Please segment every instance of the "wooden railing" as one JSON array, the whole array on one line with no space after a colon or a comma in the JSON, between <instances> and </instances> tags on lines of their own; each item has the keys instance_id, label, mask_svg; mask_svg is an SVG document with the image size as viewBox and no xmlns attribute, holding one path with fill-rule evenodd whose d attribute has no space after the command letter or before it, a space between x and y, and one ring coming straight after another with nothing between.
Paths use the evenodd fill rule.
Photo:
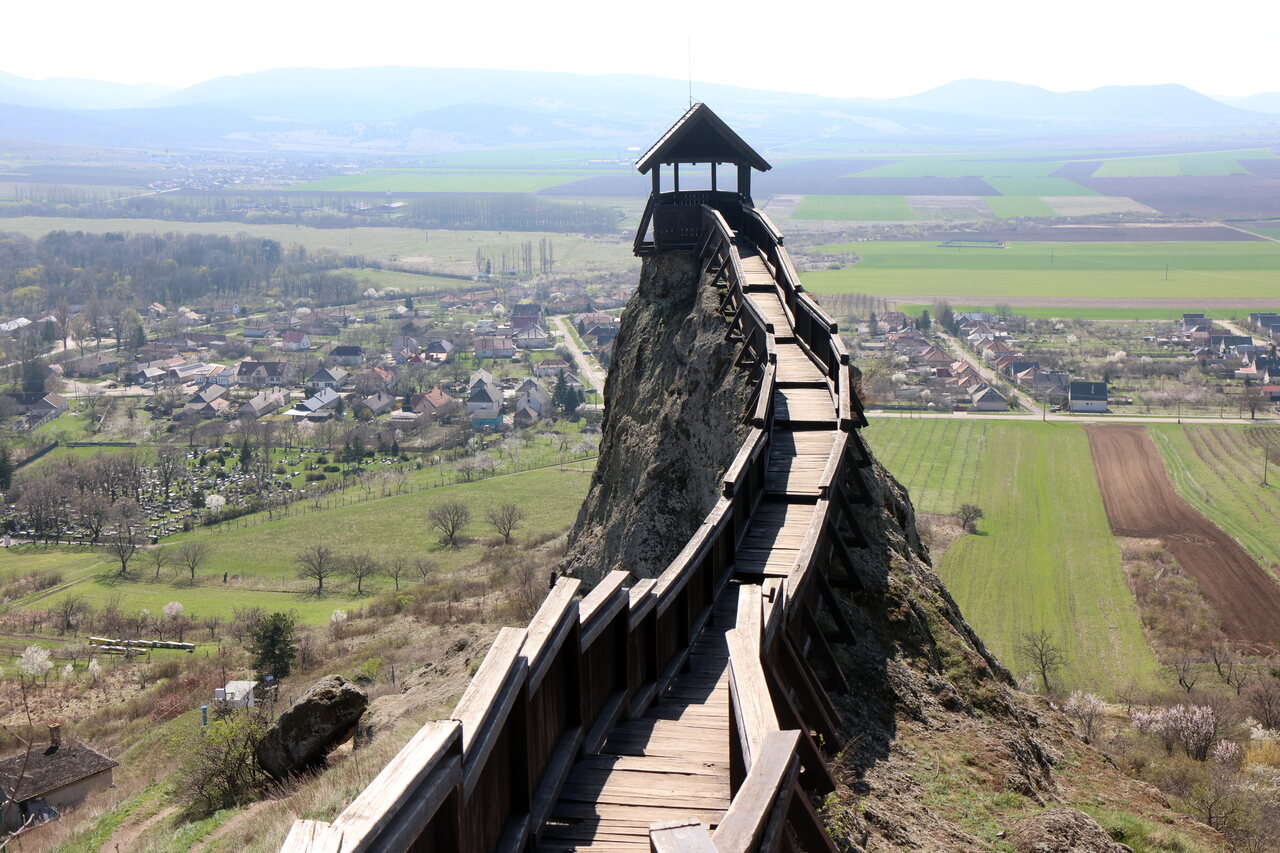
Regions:
<instances>
[{"instance_id":1,"label":"wooden railing","mask_svg":"<svg viewBox=\"0 0 1280 853\"><path fill-rule=\"evenodd\" d=\"M729 214L742 222L774 273L794 330L772 330L746 296L737 239L721 209L699 204L700 234L695 244L713 286L725 288L721 309L740 345L739 361L758 381L746 416L751 428L723 479L722 495L679 553L656 579L634 581L626 572L612 572L579 601L579 580L560 579L526 629L503 628L449 719L427 724L332 823L298 820L281 849L283 853L359 853L366 851L522 851L535 839L577 758L598 752L616 721L643 714L679 671L732 575L735 552L764 494L773 431L777 333L793 334L819 359L839 409L841 430L822 478L821 493L796 569L790 576L740 585L736 626L729 632L731 805L714 835L695 825L660 825L650 833L653 850L774 851L788 825L807 850L833 849L802 788L823 793L833 788L817 739L836 743L836 714L806 659L813 636L815 591L830 596L821 570L843 543L834 520L852 427L858 425L845 353L831 319L802 291L780 240L762 213L740 206Z\"/></svg>"}]
</instances>

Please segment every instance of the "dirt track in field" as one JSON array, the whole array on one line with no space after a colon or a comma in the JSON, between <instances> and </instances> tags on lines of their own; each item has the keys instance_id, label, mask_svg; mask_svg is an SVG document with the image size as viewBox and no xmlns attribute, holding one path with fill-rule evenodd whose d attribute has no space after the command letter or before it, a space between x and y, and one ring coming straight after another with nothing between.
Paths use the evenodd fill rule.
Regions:
<instances>
[{"instance_id":1,"label":"dirt track in field","mask_svg":"<svg viewBox=\"0 0 1280 853\"><path fill-rule=\"evenodd\" d=\"M1225 632L1232 641L1245 646L1280 648L1280 586L1232 539L1180 497L1169 480L1159 453L1144 426L1086 426L1099 487L1114 536L1161 539L1165 542L1180 568L1196 579L1205 597L1220 615Z\"/></svg>"}]
</instances>

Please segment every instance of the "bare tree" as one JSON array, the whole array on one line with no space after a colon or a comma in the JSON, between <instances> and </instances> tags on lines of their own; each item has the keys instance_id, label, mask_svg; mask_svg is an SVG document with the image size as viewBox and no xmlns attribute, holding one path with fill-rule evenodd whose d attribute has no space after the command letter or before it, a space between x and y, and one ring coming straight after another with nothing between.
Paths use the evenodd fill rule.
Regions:
<instances>
[{"instance_id":1,"label":"bare tree","mask_svg":"<svg viewBox=\"0 0 1280 853\"><path fill-rule=\"evenodd\" d=\"M505 503L488 510L486 515L488 522L500 536L504 536L504 544L510 544L514 529L526 519L528 513L513 503Z\"/></svg>"},{"instance_id":2,"label":"bare tree","mask_svg":"<svg viewBox=\"0 0 1280 853\"><path fill-rule=\"evenodd\" d=\"M401 578L406 575L409 569L409 564L403 557L396 557L385 565L384 572L387 576L393 580L395 592L399 591Z\"/></svg>"},{"instance_id":3,"label":"bare tree","mask_svg":"<svg viewBox=\"0 0 1280 853\"><path fill-rule=\"evenodd\" d=\"M171 500L172 486L178 477L186 468L186 454L182 449L171 445L163 445L157 450L154 471L164 492L165 502Z\"/></svg>"},{"instance_id":4,"label":"bare tree","mask_svg":"<svg viewBox=\"0 0 1280 853\"><path fill-rule=\"evenodd\" d=\"M430 527L440 532L442 542L450 547L457 547L459 534L471 520L471 510L467 505L459 501L445 501L430 510L428 516Z\"/></svg>"},{"instance_id":5,"label":"bare tree","mask_svg":"<svg viewBox=\"0 0 1280 853\"><path fill-rule=\"evenodd\" d=\"M142 541L142 519L140 510L132 500L123 500L115 505L113 512L114 529L106 540L106 549L120 564L118 575L122 577L127 575L128 564L135 555Z\"/></svg>"},{"instance_id":6,"label":"bare tree","mask_svg":"<svg viewBox=\"0 0 1280 853\"><path fill-rule=\"evenodd\" d=\"M345 574L355 581L357 588L356 592L358 596L363 594L362 585L364 580L381 572L381 565L369 555L365 553L358 553L346 557L343 561Z\"/></svg>"},{"instance_id":7,"label":"bare tree","mask_svg":"<svg viewBox=\"0 0 1280 853\"><path fill-rule=\"evenodd\" d=\"M317 595L323 595L324 581L338 572L340 561L332 549L325 545L317 544L308 547L298 554L295 559L299 565L298 577L317 581Z\"/></svg>"},{"instance_id":8,"label":"bare tree","mask_svg":"<svg viewBox=\"0 0 1280 853\"><path fill-rule=\"evenodd\" d=\"M1199 673L1196 668L1197 660L1188 653L1182 653L1169 664L1177 677L1178 684L1188 693L1192 691L1199 677Z\"/></svg>"},{"instance_id":9,"label":"bare tree","mask_svg":"<svg viewBox=\"0 0 1280 853\"><path fill-rule=\"evenodd\" d=\"M207 544L202 542L186 542L178 548L176 556L179 565L183 566L189 573L191 582L195 582L197 570L206 562L209 555L209 549Z\"/></svg>"},{"instance_id":10,"label":"bare tree","mask_svg":"<svg viewBox=\"0 0 1280 853\"><path fill-rule=\"evenodd\" d=\"M111 515L111 504L106 498L98 494L88 493L80 496L77 502L76 507L80 523L90 535L91 543L96 544Z\"/></svg>"},{"instance_id":11,"label":"bare tree","mask_svg":"<svg viewBox=\"0 0 1280 853\"><path fill-rule=\"evenodd\" d=\"M163 548L157 546L147 552L147 560L154 569L154 579L158 581L163 570L170 562L170 552Z\"/></svg>"},{"instance_id":12,"label":"bare tree","mask_svg":"<svg viewBox=\"0 0 1280 853\"><path fill-rule=\"evenodd\" d=\"M416 557L413 562L414 571L419 575L421 583L425 584L434 575L436 568L435 563L424 557Z\"/></svg>"},{"instance_id":13,"label":"bare tree","mask_svg":"<svg viewBox=\"0 0 1280 853\"><path fill-rule=\"evenodd\" d=\"M89 609L88 603L82 596L70 595L58 602L55 608L58 616L61 621L60 633L74 632L82 619Z\"/></svg>"},{"instance_id":14,"label":"bare tree","mask_svg":"<svg viewBox=\"0 0 1280 853\"><path fill-rule=\"evenodd\" d=\"M1267 675L1256 682L1243 696L1250 715L1265 728L1273 730L1280 730L1280 679Z\"/></svg>"},{"instance_id":15,"label":"bare tree","mask_svg":"<svg viewBox=\"0 0 1280 853\"><path fill-rule=\"evenodd\" d=\"M1042 629L1023 633L1014 652L1022 662L1034 670L1039 677L1045 692L1051 692L1050 680L1066 663L1066 655L1050 633Z\"/></svg>"},{"instance_id":16,"label":"bare tree","mask_svg":"<svg viewBox=\"0 0 1280 853\"><path fill-rule=\"evenodd\" d=\"M964 529L972 533L977 531L976 524L978 520L984 517L984 513L982 509L974 504L967 503L961 505L957 510L956 515Z\"/></svg>"}]
</instances>

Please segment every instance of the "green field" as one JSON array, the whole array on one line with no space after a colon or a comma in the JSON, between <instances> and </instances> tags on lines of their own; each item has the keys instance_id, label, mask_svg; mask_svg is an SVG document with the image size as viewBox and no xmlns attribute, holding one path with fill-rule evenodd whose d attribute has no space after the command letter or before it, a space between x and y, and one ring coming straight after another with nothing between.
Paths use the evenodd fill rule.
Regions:
<instances>
[{"instance_id":1,"label":"green field","mask_svg":"<svg viewBox=\"0 0 1280 853\"><path fill-rule=\"evenodd\" d=\"M494 193L530 193L590 177L609 173L600 171L565 171L545 169L510 170L493 169L475 170L447 169L377 169L354 175L341 176L289 187L290 191L355 192L431 192L450 193L471 192Z\"/></svg>"},{"instance_id":2,"label":"green field","mask_svg":"<svg viewBox=\"0 0 1280 853\"><path fill-rule=\"evenodd\" d=\"M1179 492L1189 503L1240 543L1251 555L1280 579L1280 471L1270 467L1267 487L1262 486L1263 463L1261 444L1250 440L1252 430L1266 430L1274 451L1280 449L1280 427L1216 426L1182 426L1154 423L1148 427L1161 453L1171 480Z\"/></svg>"},{"instance_id":3,"label":"green field","mask_svg":"<svg viewBox=\"0 0 1280 853\"><path fill-rule=\"evenodd\" d=\"M792 218L812 220L887 221L908 221L916 218L905 196L879 195L806 195Z\"/></svg>"},{"instance_id":4,"label":"green field","mask_svg":"<svg viewBox=\"0 0 1280 853\"><path fill-rule=\"evenodd\" d=\"M1001 218L1028 217L1056 217L1060 215L1051 208L1041 199L1035 196L990 196L983 199L994 215Z\"/></svg>"},{"instance_id":5,"label":"green field","mask_svg":"<svg viewBox=\"0 0 1280 853\"><path fill-rule=\"evenodd\" d=\"M1146 157L1113 158L1104 161L1094 173L1093 177L1166 177L1189 176L1216 176L1247 173L1246 169L1239 163L1239 159L1274 159L1276 155L1266 148L1259 148Z\"/></svg>"},{"instance_id":6,"label":"green field","mask_svg":"<svg viewBox=\"0 0 1280 853\"><path fill-rule=\"evenodd\" d=\"M80 581L29 604L45 609L67 595L82 595L96 607L117 596L125 613L145 607L155 613L169 601L181 601L191 615L229 617L236 607L259 606L269 609L296 609L303 623L324 623L334 608L358 607L362 599L355 597L350 584L338 577L326 582L326 597L313 596L313 582L298 579L295 555L307 545L322 542L343 553L358 550L379 559L428 557L443 574L478 562L488 550L483 541L493 535L484 518L487 509L510 500L525 509L529 517L516 532L516 539L558 533L572 524L590 481L590 470L575 466L565 470L549 468L314 510L306 500L294 505L289 517L266 522L263 515L246 517L244 527L206 528L164 539L165 548L173 548L189 540L207 543L210 554L193 587L171 568L161 582L147 581L148 571L143 561L130 566L137 580L118 581L108 560L85 550L24 548L25 554L0 561L0 578L22 566L60 569L66 581ZM443 500L462 500L472 509L473 521L463 532L478 541L453 550L439 544L426 519L429 509ZM378 577L365 581L365 595L392 588L390 579ZM222 583L223 572L240 578Z\"/></svg>"},{"instance_id":7,"label":"green field","mask_svg":"<svg viewBox=\"0 0 1280 853\"><path fill-rule=\"evenodd\" d=\"M805 273L804 284L815 293L858 293L894 296L968 297L1015 300L1019 297L1071 297L1083 299L1177 298L1194 302L1207 298L1280 299L1280 244L1272 242L1122 243L1011 243L1004 249L945 249L932 242L899 242L879 241L821 246L824 251L861 254L862 262L848 268Z\"/></svg>"},{"instance_id":8,"label":"green field","mask_svg":"<svg viewBox=\"0 0 1280 853\"><path fill-rule=\"evenodd\" d=\"M1037 319L1077 319L1111 321L1176 321L1186 312L1201 312L1213 319L1230 319L1232 315L1238 316L1248 311L1216 310L1207 310L1190 303L1182 307L1169 308L1103 307L1086 303L1079 305L1026 306L1014 305L1009 307L1011 313ZM995 313L995 305L951 305L954 312L980 312ZM932 304L899 304L896 309L914 316L924 310L935 311Z\"/></svg>"},{"instance_id":9,"label":"green field","mask_svg":"<svg viewBox=\"0 0 1280 853\"><path fill-rule=\"evenodd\" d=\"M1132 680L1154 685L1157 667L1143 635L1137 607L1123 574L1118 546L1111 533L1094 477L1087 437L1081 428L1071 425L930 419L885 418L875 421L866 433L881 462L911 491L913 500L922 511L950 513L961 503L974 502L985 510L978 535L964 535L944 553L937 569L969 622L1004 664L1019 675L1024 671L1013 652L1018 638L1025 631L1045 628L1063 645L1069 661L1062 680L1065 686L1112 692Z\"/></svg>"},{"instance_id":10,"label":"green field","mask_svg":"<svg viewBox=\"0 0 1280 853\"><path fill-rule=\"evenodd\" d=\"M990 177L986 179L989 184L1006 196L1091 196L1097 193L1069 179L1057 177L1046 176L1044 177L1016 177L1012 178Z\"/></svg>"}]
</instances>

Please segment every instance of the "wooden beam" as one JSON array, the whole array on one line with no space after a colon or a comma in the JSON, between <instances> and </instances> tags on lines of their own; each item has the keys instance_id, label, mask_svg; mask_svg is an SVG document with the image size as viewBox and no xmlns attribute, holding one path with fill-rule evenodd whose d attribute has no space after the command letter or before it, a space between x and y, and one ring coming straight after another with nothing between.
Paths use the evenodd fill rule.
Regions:
<instances>
[{"instance_id":1,"label":"wooden beam","mask_svg":"<svg viewBox=\"0 0 1280 853\"><path fill-rule=\"evenodd\" d=\"M651 824L649 834L651 853L717 853L717 849L706 827L698 821L686 819L680 820Z\"/></svg>"},{"instance_id":2,"label":"wooden beam","mask_svg":"<svg viewBox=\"0 0 1280 853\"><path fill-rule=\"evenodd\" d=\"M528 663L527 683L530 693L535 692L573 629L579 623L579 610L575 596L581 580L570 578L560 578L526 628L526 638L520 651ZM580 648L575 650L575 659L579 656Z\"/></svg>"},{"instance_id":3,"label":"wooden beam","mask_svg":"<svg viewBox=\"0 0 1280 853\"><path fill-rule=\"evenodd\" d=\"M772 849L770 842L781 832L798 768L795 752L799 731L777 731L767 735L757 761L730 805L724 819L712 836L718 853L753 853Z\"/></svg>"},{"instance_id":4,"label":"wooden beam","mask_svg":"<svg viewBox=\"0 0 1280 853\"><path fill-rule=\"evenodd\" d=\"M322 821L300 819L295 821L278 853L340 853L343 839L341 831Z\"/></svg>"},{"instance_id":5,"label":"wooden beam","mask_svg":"<svg viewBox=\"0 0 1280 853\"><path fill-rule=\"evenodd\" d=\"M525 683L528 662L520 653L526 634L525 629L503 628L454 710L452 718L462 724L464 763L464 798L469 798L492 750Z\"/></svg>"}]
</instances>

